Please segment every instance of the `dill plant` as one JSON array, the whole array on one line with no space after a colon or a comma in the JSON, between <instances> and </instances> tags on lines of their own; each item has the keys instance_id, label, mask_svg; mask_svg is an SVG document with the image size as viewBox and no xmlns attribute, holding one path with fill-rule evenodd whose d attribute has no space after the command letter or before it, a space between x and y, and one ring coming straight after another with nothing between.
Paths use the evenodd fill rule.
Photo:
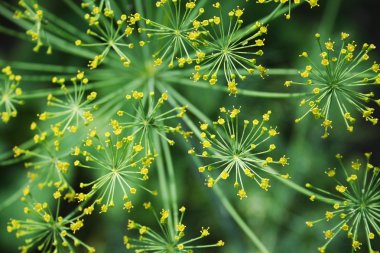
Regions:
<instances>
[{"instance_id":1,"label":"dill plant","mask_svg":"<svg viewBox=\"0 0 380 253\"><path fill-rule=\"evenodd\" d=\"M369 163L370 153L366 153L366 162L353 161L349 172L338 155L341 168L326 170L327 177L343 174L344 180L336 179L335 193L317 186L319 175L303 187L303 170L311 172L302 165L303 152L313 150L308 159L318 157L319 149L326 149L326 140L306 140L305 135L295 134L303 150L295 155L293 142L286 140L286 131L300 126L290 126L294 115L287 111L295 97L306 110L295 122L305 124L303 132L314 135L306 116L312 114L324 129L323 138L328 137L341 118L348 132L353 132L353 125L358 116L376 126L376 87L380 82L378 62L369 60L375 44L364 43L360 48L347 32L340 33L340 41L321 41L321 37L333 37L338 33L325 31L315 35L317 43L299 56L309 62L304 70L298 71L288 65L285 69L265 65L274 53L266 51L277 22L290 27L301 9L310 13L322 6L333 12L339 5L316 0L243 0L236 1L172 0L123 1L107 0L60 1L59 8L69 10L67 17L42 0L21 0L16 4L0 2L0 16L18 26L18 30L0 24L0 32L32 42L34 54L29 62L1 61L0 98L1 128L27 122L28 127L20 137L12 140L12 148L0 154L0 165L25 168L22 187L0 205L0 212L17 205L19 199L26 206L12 214L4 228L18 237L20 252L100 252L104 251L135 252L274 252L282 247L270 242L268 233L281 233L279 224L266 223L270 218L264 215L262 233L256 226L260 216L255 203L272 203L266 213L289 211L289 206L276 204L274 196L305 195L312 201L320 201L333 205L333 210L325 212L324 218L306 222L307 227L315 227L324 221L333 226L322 231L326 243L317 248L308 247L306 251L328 252L340 234L346 233L352 243L342 250L377 252L379 232L379 168ZM91 238L94 231L102 237L111 232L112 243ZM57 53L71 60L55 66L54 57ZM275 84L280 79L286 87L298 86L299 94ZM206 107L210 104L219 109L219 118L213 116L217 111ZM27 115L26 108L33 108L37 115ZM219 210L224 220L214 217ZM339 143L339 135L329 137ZM192 230L199 223L200 231ZM281 105L276 105L276 99L281 99ZM51 64L42 63L45 57ZM155 206L162 208L158 215ZM358 125L359 131L367 127ZM331 20L324 25L332 26Z\"/></svg>"}]
</instances>

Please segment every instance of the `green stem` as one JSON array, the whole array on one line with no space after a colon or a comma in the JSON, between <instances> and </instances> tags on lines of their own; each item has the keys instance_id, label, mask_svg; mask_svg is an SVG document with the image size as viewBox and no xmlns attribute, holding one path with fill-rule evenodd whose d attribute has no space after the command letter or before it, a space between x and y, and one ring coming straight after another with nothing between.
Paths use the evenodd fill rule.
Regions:
<instances>
[{"instance_id":1,"label":"green stem","mask_svg":"<svg viewBox=\"0 0 380 253\"><path fill-rule=\"evenodd\" d=\"M26 92L22 95L18 97L21 99L31 99L47 97L49 94L56 95L63 95L68 92L69 93L74 92L74 87L70 87L65 90L59 89L49 89L37 90L28 93ZM84 87L87 90L98 88L101 88L108 87L116 85L120 85L124 84L124 80L122 79L109 79L109 80L94 82L95 83L90 83ZM124 91L123 89L119 94Z\"/></svg>"},{"instance_id":2,"label":"green stem","mask_svg":"<svg viewBox=\"0 0 380 253\"><path fill-rule=\"evenodd\" d=\"M28 38L25 33L23 34L21 33L8 28L1 25L0 26L0 33L6 34L10 36L12 36L16 38L24 40L28 40Z\"/></svg>"},{"instance_id":3,"label":"green stem","mask_svg":"<svg viewBox=\"0 0 380 253\"><path fill-rule=\"evenodd\" d=\"M33 139L31 139L25 142L18 146L22 149L29 149L36 145ZM11 151L7 151L0 154L0 161L3 161L8 158L13 157L13 150L9 150Z\"/></svg>"},{"instance_id":4,"label":"green stem","mask_svg":"<svg viewBox=\"0 0 380 253\"><path fill-rule=\"evenodd\" d=\"M37 83L46 82L51 82L52 78L52 76L50 75L22 75L22 81L25 82L33 82ZM73 75L60 75L60 77L62 77L66 79L70 78Z\"/></svg>"},{"instance_id":5,"label":"green stem","mask_svg":"<svg viewBox=\"0 0 380 253\"><path fill-rule=\"evenodd\" d=\"M21 187L8 198L4 200L1 200L0 209L0 213L6 208L13 204L14 203L22 196L24 188L29 184L25 184L25 185Z\"/></svg>"},{"instance_id":6,"label":"green stem","mask_svg":"<svg viewBox=\"0 0 380 253\"><path fill-rule=\"evenodd\" d=\"M267 70L268 77L269 76L287 76L294 75L298 76L300 72L296 69L275 68L270 68L270 66ZM169 78L175 76L173 75L178 75L182 76L186 75L190 75L195 71L191 68L187 69L176 69L168 71L167 72L160 75L160 77ZM258 77L261 75L257 72L254 73L248 77ZM237 72L242 72L246 71L245 69L241 68L237 68ZM217 72L218 76L224 76L224 72Z\"/></svg>"},{"instance_id":7,"label":"green stem","mask_svg":"<svg viewBox=\"0 0 380 253\"><path fill-rule=\"evenodd\" d=\"M240 216L225 196L217 184L213 188L214 191L220 200L222 204L226 210L239 226L252 242L259 250L260 252L265 253L269 253L269 251L256 235L249 227Z\"/></svg>"},{"instance_id":8,"label":"green stem","mask_svg":"<svg viewBox=\"0 0 380 253\"><path fill-rule=\"evenodd\" d=\"M315 196L317 201L318 200L319 200L328 204L334 204L337 202L332 199L324 197L314 192L303 187L288 179L285 179L279 176L274 176L275 178L287 186L296 191L310 197L311 196Z\"/></svg>"},{"instance_id":9,"label":"green stem","mask_svg":"<svg viewBox=\"0 0 380 253\"><path fill-rule=\"evenodd\" d=\"M7 166L12 165L18 163L27 159L29 157L22 156L21 157L15 158L11 158L7 160L6 160L1 161L0 159L0 166L4 167Z\"/></svg>"},{"instance_id":10,"label":"green stem","mask_svg":"<svg viewBox=\"0 0 380 253\"><path fill-rule=\"evenodd\" d=\"M297 98L302 97L310 94L310 92L294 93L282 93L270 92L258 91L243 89L238 89L238 95L261 98L272 98L276 99ZM191 80L183 79L172 79L174 80L170 80L170 82L187 86L212 90L219 91L227 93L229 93L229 92L226 87L218 86L212 86L205 82L195 82Z\"/></svg>"},{"instance_id":11,"label":"green stem","mask_svg":"<svg viewBox=\"0 0 380 253\"><path fill-rule=\"evenodd\" d=\"M171 194L171 202L173 210L175 224L178 224L178 205L177 201L178 201L176 184L176 180L174 170L171 154L168 143L164 140L162 138L162 144L168 173L169 187L169 191Z\"/></svg>"},{"instance_id":12,"label":"green stem","mask_svg":"<svg viewBox=\"0 0 380 253\"><path fill-rule=\"evenodd\" d=\"M72 74L74 73L78 70L76 67L64 66L55 65L47 64L32 63L24 62L8 62L0 59L0 65L8 65L12 66L12 68L20 70L36 71L43 72L69 73Z\"/></svg>"},{"instance_id":13,"label":"green stem","mask_svg":"<svg viewBox=\"0 0 380 253\"><path fill-rule=\"evenodd\" d=\"M319 30L324 33L327 34L331 34L340 8L341 2L341 0L335 0L333 1L329 1L328 4L330 5L326 5L321 24Z\"/></svg>"},{"instance_id":14,"label":"green stem","mask_svg":"<svg viewBox=\"0 0 380 253\"><path fill-rule=\"evenodd\" d=\"M170 210L170 202L173 201L169 198L171 197L170 192L169 194L170 189L168 186L167 177L164 166L164 162L161 156L162 152L160 138L158 134L154 134L153 137L155 145L157 149L158 154L159 154L157 158L157 169L159 181L159 185L161 193L161 197L164 205L165 210ZM168 225L169 233L174 239L175 234L175 230L174 228L176 223L173 224L173 220L172 219L168 219ZM177 210L173 210L172 212L177 214Z\"/></svg>"},{"instance_id":15,"label":"green stem","mask_svg":"<svg viewBox=\"0 0 380 253\"><path fill-rule=\"evenodd\" d=\"M159 184L161 195L160 193L163 203L165 209L170 210L169 197L169 195L167 187L168 184L166 179L166 175L164 167L164 163L162 157L159 155L157 158L157 168ZM161 149L161 145L159 139L159 135L158 137L155 133L153 136L154 141L158 154L162 154Z\"/></svg>"}]
</instances>

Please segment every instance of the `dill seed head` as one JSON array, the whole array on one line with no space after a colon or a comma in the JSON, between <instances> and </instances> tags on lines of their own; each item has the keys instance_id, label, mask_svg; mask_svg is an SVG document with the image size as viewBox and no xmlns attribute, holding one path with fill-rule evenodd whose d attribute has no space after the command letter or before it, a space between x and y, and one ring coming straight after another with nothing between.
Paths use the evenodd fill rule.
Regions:
<instances>
[{"instance_id":1,"label":"dill seed head","mask_svg":"<svg viewBox=\"0 0 380 253\"><path fill-rule=\"evenodd\" d=\"M157 135L161 138L165 139L170 145L174 145L174 140L170 139L165 135L168 133L177 133L181 135L186 139L190 137L192 133L183 130L181 124L174 126L167 125L169 120L182 118L185 114L186 110L186 106L169 109L165 109L164 105L168 102L169 97L167 92L162 93L157 99L155 92L150 92L147 97L143 92L133 91L126 96L128 108L133 108L132 112L120 110L117 113L121 121L113 120L113 127L114 131L122 131L124 130L131 131L131 136L134 136L135 141L144 145L146 154L154 154L155 152L153 144L153 136Z\"/></svg>"},{"instance_id":2,"label":"dill seed head","mask_svg":"<svg viewBox=\"0 0 380 253\"><path fill-rule=\"evenodd\" d=\"M267 144L270 139L278 134L277 129L267 125L270 119L271 111L269 111L263 115L261 120L255 118L253 121L243 120L243 127L241 127L239 119L240 109L236 108L227 111L224 107L220 109L222 115L211 125L204 123L200 123L202 152L196 152L194 148L189 150L189 154L199 156L208 162L197 169L202 173L206 172L210 174L207 180L208 187L212 187L220 180L227 180L232 173L235 178L234 187L239 189L237 195L242 199L247 197L243 182L243 175L253 180L266 192L270 187L270 179L262 175L269 174L278 175L280 174L269 167L275 164L284 166L288 164L288 159L284 156L275 161L269 154L277 147L272 143ZM213 176L214 171L219 171L217 177ZM281 177L288 178L287 174Z\"/></svg>"},{"instance_id":3,"label":"dill seed head","mask_svg":"<svg viewBox=\"0 0 380 253\"><path fill-rule=\"evenodd\" d=\"M379 167L373 165L370 161L372 153L365 153L365 160L357 159L351 161L348 166L344 163L340 154L336 156L339 162L340 169L328 169L325 174L330 178L334 179L336 183L335 189L331 191L315 187L310 184L306 184L308 188L314 189L323 195L335 202L330 210L327 210L323 218L313 221L307 221L306 226L311 227L321 222L327 221L331 228L323 232L326 243L318 249L321 253L325 252L328 245L340 234L345 234L352 241L351 245L354 251L358 251L365 245L371 253L377 252L372 248L372 243L380 234L379 210L380 208L380 184Z\"/></svg>"},{"instance_id":4,"label":"dill seed head","mask_svg":"<svg viewBox=\"0 0 380 253\"><path fill-rule=\"evenodd\" d=\"M47 32L43 29L47 22L44 17L44 12L35 0L21 0L17 2L21 9L14 12L14 18L18 19L22 19L26 21L30 24L30 28L26 32L32 41L36 43L36 45L33 49L33 51L38 52L43 45L48 45L47 54L52 54L52 48L49 43L49 38L48 40Z\"/></svg>"},{"instance_id":5,"label":"dill seed head","mask_svg":"<svg viewBox=\"0 0 380 253\"><path fill-rule=\"evenodd\" d=\"M159 230L155 230L152 228L138 223L130 219L127 226L128 230L138 232L138 239L134 236L124 235L124 243L127 249L132 249L136 252L155 252L170 253L179 252L183 253L188 252L193 252L194 249L201 248L211 248L224 246L224 242L220 239L217 243L204 245L195 243L210 235L209 228L202 227L199 236L191 239L186 239L185 229L188 227L184 224L183 219L186 209L184 206L179 209L179 219L168 210L162 209L159 217L153 208L150 203L144 203L144 207L151 210L160 228Z\"/></svg>"},{"instance_id":6,"label":"dill seed head","mask_svg":"<svg viewBox=\"0 0 380 253\"><path fill-rule=\"evenodd\" d=\"M264 46L265 39L259 38L263 35L267 33L267 27L261 25L258 21L255 25L256 32L253 34L249 33L247 34L240 31L243 21L242 17L245 10L239 7L230 11L226 15L222 10L222 5L218 2L212 6L219 11L219 14L210 18L201 20L195 20L193 23L195 27L201 31L201 45L198 49L196 55L196 66L192 78L195 82L201 79L206 80L213 86L218 82L218 76L223 72L230 94L237 95L237 87L236 78L244 80L247 74L252 75L256 70L263 78L266 74L266 68L256 63L256 56L263 56L263 50L252 51L256 48L260 48Z\"/></svg>"},{"instance_id":7,"label":"dill seed head","mask_svg":"<svg viewBox=\"0 0 380 253\"><path fill-rule=\"evenodd\" d=\"M95 69L104 61L112 50L119 58L123 66L128 68L132 62L125 51L134 47L135 43L129 39L135 29L134 26L139 19L140 21L140 16L138 13L129 15L123 14L116 18L114 13L110 6L102 8L96 5L82 5L90 10L85 15L85 20L87 20L89 27L86 33L95 38L98 42L84 42L81 40L76 40L75 45L79 47L98 47L102 48L102 53L95 55L93 59L89 61L88 67L91 69ZM144 43L140 43L140 47L144 45Z\"/></svg>"},{"instance_id":8,"label":"dill seed head","mask_svg":"<svg viewBox=\"0 0 380 253\"><path fill-rule=\"evenodd\" d=\"M12 70L10 66L5 66L7 67L2 68L1 74L0 85L0 110L1 122L8 123L11 118L15 118L17 116L17 112L16 105L21 105L25 102L18 98L22 95L22 90L19 86L22 79L21 75L15 75Z\"/></svg>"},{"instance_id":9,"label":"dill seed head","mask_svg":"<svg viewBox=\"0 0 380 253\"><path fill-rule=\"evenodd\" d=\"M353 131L353 125L356 120L354 113L357 112L367 121L375 125L379 121L373 115L375 109L367 104L371 103L380 104L380 99L375 100L373 92L364 93L363 89L380 84L379 64L375 62L368 64L370 52L375 49L375 45L364 43L360 49L354 41L348 42L349 35L346 33L341 33L341 40L340 45L336 46L334 41L329 40L321 44L319 33L315 35L320 51L320 62L318 63L309 57L307 52L301 53L300 57L305 58L311 64L306 66L305 70L300 72L300 76L306 80L305 82L286 81L284 86L299 85L310 88L310 95L301 101L299 105L307 107L305 114L295 120L299 123L306 115L310 114L318 119L322 119L321 125L324 129L323 139L329 137L329 131L333 126L333 121L331 117L331 112L333 108L338 109L349 133Z\"/></svg>"},{"instance_id":10,"label":"dill seed head","mask_svg":"<svg viewBox=\"0 0 380 253\"><path fill-rule=\"evenodd\" d=\"M43 121L50 120L54 123L51 128L55 136L63 136L65 132L75 133L82 124L87 125L94 120L92 112L98 107L94 102L97 96L96 91L87 92L86 90L89 80L85 77L84 72L78 71L77 75L71 79L73 86L66 87L66 82L64 78L52 77L52 83L60 86L60 88L63 92L64 96L62 97L51 94L48 95L47 100L48 110L42 113L38 114L39 120Z\"/></svg>"},{"instance_id":11,"label":"dill seed head","mask_svg":"<svg viewBox=\"0 0 380 253\"><path fill-rule=\"evenodd\" d=\"M108 208L115 206L115 197L120 199L125 203L123 208L129 211L133 208L133 204L129 197L136 194L140 188L156 196L157 193L148 189L144 185L144 181L148 180L149 168L154 160L154 156L150 154L145 155L141 154L144 149L142 145L135 143L132 135L125 136L120 131L107 131L102 135L98 135L97 129L89 130L88 137L84 140L83 147L75 147L73 151L73 155L83 157L74 162L74 166L86 169L91 169L97 171L96 179L90 182L81 182L80 188L90 188L89 193L78 193L76 196L79 202L90 199L95 204L100 205L100 213L107 212Z\"/></svg>"},{"instance_id":12,"label":"dill seed head","mask_svg":"<svg viewBox=\"0 0 380 253\"><path fill-rule=\"evenodd\" d=\"M75 233L84 226L84 221L83 217L86 215L84 212L80 213L78 208L74 210L66 216L60 216L60 210L61 199L57 200L56 210L46 202L39 202L34 199L30 193L27 193L22 199L25 204L24 211L27 219L23 220L11 219L8 223L7 230L10 234L14 232L17 238L24 238L24 244L19 247L20 252L28 252L36 248L38 251L46 253L61 252L76 252L78 246L84 249L89 253L94 253L95 249L76 237Z\"/></svg>"},{"instance_id":13,"label":"dill seed head","mask_svg":"<svg viewBox=\"0 0 380 253\"><path fill-rule=\"evenodd\" d=\"M156 66L167 63L169 68L173 68L176 64L179 67L183 67L187 64L193 64L193 56L199 44L199 40L200 32L193 25L193 20L197 18L204 13L204 8L198 7L196 1L190 0L192 1L170 1L162 0L156 2L157 12L162 11L169 19L150 19L147 17L142 17L141 20L144 24L140 30L140 31L144 33L154 48L153 58ZM156 41L160 43L153 43Z\"/></svg>"},{"instance_id":14,"label":"dill seed head","mask_svg":"<svg viewBox=\"0 0 380 253\"><path fill-rule=\"evenodd\" d=\"M17 146L13 147L14 157L16 158L22 156L25 161L24 166L29 169L32 169L27 173L30 183L37 184L40 189L47 187L53 187L60 191L67 190L74 193L74 191L68 179L71 170L71 166L66 155L70 154L65 149L61 150L61 140L58 138L48 134L46 131L41 131L38 127L36 123L31 123L31 129L35 132L33 139L36 145L32 148L28 149L23 149Z\"/></svg>"}]
</instances>

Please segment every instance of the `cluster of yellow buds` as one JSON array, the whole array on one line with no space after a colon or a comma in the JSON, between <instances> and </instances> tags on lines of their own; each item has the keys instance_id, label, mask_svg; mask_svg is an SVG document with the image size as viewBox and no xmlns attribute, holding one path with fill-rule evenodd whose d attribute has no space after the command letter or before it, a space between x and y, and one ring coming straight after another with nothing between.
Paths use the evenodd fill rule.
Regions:
<instances>
[{"instance_id":1,"label":"cluster of yellow buds","mask_svg":"<svg viewBox=\"0 0 380 253\"><path fill-rule=\"evenodd\" d=\"M47 104L51 109L42 113L38 114L39 120L44 121L51 119L56 123L51 128L55 136L62 137L65 132L76 133L81 124L87 125L93 121L94 119L92 112L98 109L97 105L94 101L97 96L97 92L93 91L89 92L86 97L88 79L83 71L78 71L75 77L70 79L73 85L72 87L67 87L65 83L67 81L63 78L55 77L52 78L52 83L60 86L60 89L64 92L65 100L52 94L47 95Z\"/></svg>"},{"instance_id":2,"label":"cluster of yellow buds","mask_svg":"<svg viewBox=\"0 0 380 253\"><path fill-rule=\"evenodd\" d=\"M23 101L20 98L23 92L19 86L22 79L22 77L13 73L11 66L7 66L1 69L1 74L6 76L1 82L0 85L0 113L1 119L4 123L8 123L11 118L17 117L17 112L16 105L22 105Z\"/></svg>"},{"instance_id":3,"label":"cluster of yellow buds","mask_svg":"<svg viewBox=\"0 0 380 253\"><path fill-rule=\"evenodd\" d=\"M187 152L191 155L195 155L211 162L198 168L199 172L203 173L208 171L209 175L207 181L207 187L213 187L220 179L227 180L231 173L236 173L234 187L239 189L237 194L240 199L246 198L247 194L243 184L242 175L255 180L262 189L266 191L270 188L270 180L262 176L262 173L270 174L284 178L289 178L288 174L281 175L268 167L277 164L284 166L288 164L288 160L284 155L277 161L267 154L276 149L275 144L270 144L265 148L261 148L267 140L279 134L276 128L268 127L267 124L270 119L271 111L269 111L262 116L262 120L254 119L253 121L243 120L243 131L240 130L240 123L238 119L240 113L240 109L236 108L229 110L223 107L219 109L222 114L211 126L207 123L200 123L202 152L196 152L194 147ZM215 179L212 175L214 170L219 170L218 175Z\"/></svg>"},{"instance_id":4,"label":"cluster of yellow buds","mask_svg":"<svg viewBox=\"0 0 380 253\"><path fill-rule=\"evenodd\" d=\"M24 238L24 244L18 248L23 252L27 252L31 249L35 248L41 251L41 245L51 250L45 252L54 252L61 248L73 249L79 247L86 249L88 253L95 253L95 248L88 245L74 235L74 234L84 226L84 220L81 218L87 214L83 213L78 213L79 209L75 209L65 217L59 215L61 210L54 210L45 202L37 202L28 191L22 198L23 202L25 203L24 212L27 217L25 220L21 220L11 219L8 224L7 229L9 233L15 232L16 238ZM58 204L56 208L59 208L61 203L61 199L57 198Z\"/></svg>"},{"instance_id":5,"label":"cluster of yellow buds","mask_svg":"<svg viewBox=\"0 0 380 253\"><path fill-rule=\"evenodd\" d=\"M126 100L132 103L137 103L137 105L126 107L129 108L135 108L134 114L127 110L120 110L116 113L118 117L127 118L129 119L121 121L118 125L120 131L124 129L132 129L131 135L145 143L146 153L149 154L154 154L155 147L151 143L153 135L158 132L160 137L161 138L171 145L175 144L174 140L168 138L166 133L177 133L181 135L186 139L192 135L192 132L183 130L181 123L174 126L168 125L167 122L175 118L183 118L186 112L187 108L186 106L172 108L167 110L164 108L169 98L168 93L164 92L156 99L156 92L150 92L147 100L143 100L144 96L144 92L138 91L132 91L131 93L126 95Z\"/></svg>"},{"instance_id":6,"label":"cluster of yellow buds","mask_svg":"<svg viewBox=\"0 0 380 253\"><path fill-rule=\"evenodd\" d=\"M46 43L48 44L47 54L52 54L52 47L48 43L47 35L43 27L45 25L44 20L44 13L40 6L34 1L26 0L19 0L18 5L23 9L14 11L14 18L19 19L24 19L32 23L32 27L25 32L30 37L33 42L36 42L36 46L32 49L37 53L41 47Z\"/></svg>"},{"instance_id":7,"label":"cluster of yellow buds","mask_svg":"<svg viewBox=\"0 0 380 253\"><path fill-rule=\"evenodd\" d=\"M224 246L224 242L220 239L217 243L204 245L194 245L194 243L210 235L209 228L202 227L199 236L191 239L185 239L185 230L187 226L183 223L183 219L186 209L183 205L179 210L179 219L175 220L175 216L168 210L162 209L160 218L158 221L162 230L156 232L152 228L138 223L130 219L127 226L128 230L137 230L139 238L137 239L132 236L125 235L123 239L125 245L127 249L133 249L137 252L148 251L158 251L167 252L171 251L180 252L193 252L193 249L200 248L207 248L220 247ZM156 217L158 217L150 202L148 202L143 204L144 208L151 210ZM166 234L165 231L174 231L174 233ZM168 249L168 244L171 247Z\"/></svg>"},{"instance_id":8,"label":"cluster of yellow buds","mask_svg":"<svg viewBox=\"0 0 380 253\"><path fill-rule=\"evenodd\" d=\"M333 178L337 183L333 194L327 190L318 188L309 184L306 185L307 188L316 190L333 203L332 210L325 211L324 218L313 221L306 221L307 227L311 228L315 225L321 222L326 221L332 224L330 229L323 231L323 234L326 240L325 244L318 249L321 253L326 252L326 248L334 239L339 234L345 233L352 242L351 246L354 251L360 250L363 243L366 242L369 252L376 252L374 248L375 244L371 243L376 240L376 234L378 234L379 222L376 216L376 210L380 205L377 188L380 183L380 168L370 163L371 153L364 153L365 161L357 159L353 160L348 167L343 164L343 156L339 154L336 155L344 176L344 180L339 179L337 169L328 169L325 174L330 178ZM316 200L313 197L312 201ZM364 213L367 215L362 215Z\"/></svg>"},{"instance_id":9,"label":"cluster of yellow buds","mask_svg":"<svg viewBox=\"0 0 380 253\"><path fill-rule=\"evenodd\" d=\"M304 86L310 88L310 93L307 98L301 100L300 106L307 106L305 114L296 119L296 123L301 121L306 115L311 114L316 118L324 121L320 124L324 129L323 139L329 137L329 131L333 126L333 121L330 117L333 108L333 103L336 104L346 126L347 131L353 132L356 119L353 115L354 110L359 112L365 120L374 125L378 123L378 119L374 115L374 108L365 104L373 102L380 106L380 99L374 98L374 92L364 93L360 90L364 86L371 86L380 84L379 64L374 62L368 68L367 63L370 57L369 53L376 48L373 44L364 43L359 51L355 42L348 42L349 34L341 32L341 45L337 48L334 41L330 39L323 43L321 42L319 33L314 34L320 49L320 55L321 59L320 64L314 63L307 52L301 52L300 57L305 58L313 64L306 66L305 70L299 72L301 77L306 80L304 82L290 81L286 81L284 85L287 87L294 85ZM363 77L364 73L368 76ZM356 74L361 73L361 75Z\"/></svg>"},{"instance_id":10,"label":"cluster of yellow buds","mask_svg":"<svg viewBox=\"0 0 380 253\"><path fill-rule=\"evenodd\" d=\"M105 213L110 208L115 207L115 193L120 191L123 195L123 208L129 211L133 208L133 204L129 197L130 194L134 195L138 192L138 188L148 191L153 195L157 193L146 188L143 184L148 178L149 168L153 162L154 156L149 154L143 155L144 148L141 144L135 143L133 135L126 135L120 130L120 126L118 121L112 119L111 124L113 131L108 131L104 132L103 136L99 136L97 129L91 129L83 143L83 147L76 146L72 151L72 155L79 157L73 164L77 167L81 167L85 169L92 169L99 172L96 180L89 182L84 182L80 183L80 188L91 188L88 193L77 193L76 198L80 202L91 199L93 204L100 205L100 212ZM105 198L102 196L110 196Z\"/></svg>"}]
</instances>

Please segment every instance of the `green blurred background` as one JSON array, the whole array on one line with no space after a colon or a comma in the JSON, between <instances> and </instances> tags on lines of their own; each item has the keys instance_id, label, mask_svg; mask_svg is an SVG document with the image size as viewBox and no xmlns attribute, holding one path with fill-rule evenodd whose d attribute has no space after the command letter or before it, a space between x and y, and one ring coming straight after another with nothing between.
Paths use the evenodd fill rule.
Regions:
<instances>
[{"instance_id":1,"label":"green blurred background","mask_svg":"<svg viewBox=\"0 0 380 253\"><path fill-rule=\"evenodd\" d=\"M374 153L374 164L379 164L380 150L379 143L380 139L378 127L358 121L354 134L347 133L344 126L335 125L330 138L326 140L320 139L321 129L318 122L308 117L296 126L293 120L303 111L298 108L299 99L262 99L240 96L236 98L214 91L180 87L181 93L212 119L216 119L219 106L242 105L242 115L248 118L253 118L267 110L272 110L273 114L272 122L277 125L281 133L277 140L277 156L285 153L290 159L290 165L283 170L291 174L293 180L301 185L308 182L333 190L336 184L332 181L325 180L324 171L328 168L337 166L335 153L344 153L347 163L351 157L360 157L362 153L370 151ZM305 63L299 61L298 53L315 48L314 33L320 32L323 38L337 38L341 31L348 32L358 44L366 42L380 45L380 28L377 23L378 0L321 0L319 8L310 9L306 4L292 11L292 19L288 21L281 17L270 23L263 56L260 62L269 68L292 68L302 69ZM256 185L247 183L249 198L243 201L238 200L234 189L227 183L221 184L225 193L247 223L259 237L271 252L316 252L317 247L324 243L322 232L328 228L324 222L313 229L306 228L304 221L321 217L328 206L322 203L310 202L308 198L287 187L279 182L273 181L269 192L262 192ZM226 242L226 247L203 251L210 252L233 253L258 252L223 208L216 195L204 185L204 178L197 172L196 165L187 154L185 145L178 144L172 151L176 171L179 205L185 205L188 210L184 221L189 227L188 235L196 235L202 226L210 226L211 236L206 239L212 243L220 239ZM97 248L97 252L125 252L121 239L126 230L127 219L132 218L147 224L153 220L143 212L128 213L114 209L106 215L94 215L87 220L85 227L79 233L80 237ZM17 61L45 63L85 68L86 61L60 52L48 56L43 53L32 53L32 43L4 34L0 34L0 62L1 66ZM19 117L6 125L0 123L0 155L31 137L32 133L28 129L30 123L45 104L45 99L30 106L19 107ZM22 163L1 167L0 188L0 202L4 202L25 183L25 170ZM6 224L10 217L22 217L22 205L17 202L0 211L0 252L17 252L17 246L20 242L15 239L13 234L6 233ZM290 92L282 86L286 76L270 76L264 80L254 76L239 87L265 91ZM244 4L246 11L244 17L245 23L250 23L269 12L275 5L260 6L251 2ZM40 3L70 22L76 22L79 18L69 11L65 11L63 2L56 0L45 1L41 0ZM329 252L351 252L350 241L342 237L329 246ZM17 26L0 16L0 25L21 31ZM24 82L23 86L34 85L44 87L44 83ZM77 24L84 32L86 28L82 22ZM377 49L373 58L379 60ZM141 195L141 199L145 200L148 196ZM191 143L198 143L194 137ZM77 174L76 181L81 180ZM155 203L158 209L161 204Z\"/></svg>"}]
</instances>

